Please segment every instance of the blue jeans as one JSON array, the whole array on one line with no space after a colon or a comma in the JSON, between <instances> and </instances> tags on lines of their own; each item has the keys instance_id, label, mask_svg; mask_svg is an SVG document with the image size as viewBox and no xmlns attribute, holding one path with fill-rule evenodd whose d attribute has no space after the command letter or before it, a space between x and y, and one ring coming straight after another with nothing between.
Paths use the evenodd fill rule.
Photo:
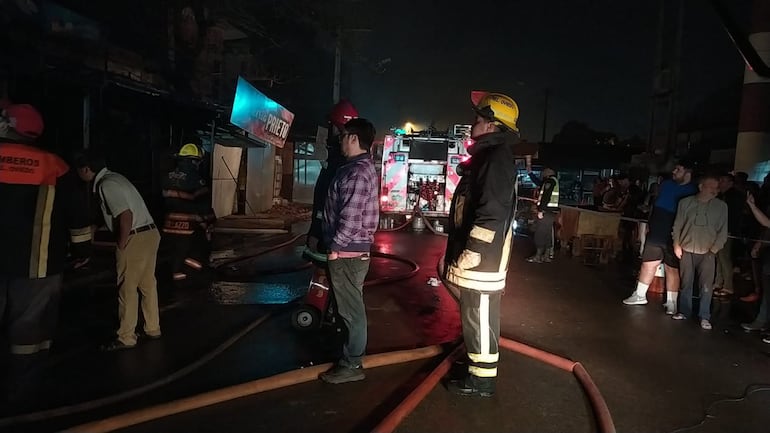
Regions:
<instances>
[{"instance_id":1,"label":"blue jeans","mask_svg":"<svg viewBox=\"0 0 770 433\"><path fill-rule=\"evenodd\" d=\"M338 313L342 318L348 331L347 340L343 347L343 357L338 364L348 367L360 367L365 352L367 341L367 321L363 295L363 286L370 264L370 258L368 254L364 256L355 258L340 258L328 261L329 274L337 306Z\"/></svg>"},{"instance_id":2,"label":"blue jeans","mask_svg":"<svg viewBox=\"0 0 770 433\"><path fill-rule=\"evenodd\" d=\"M768 288L770 288L770 274L765 273L763 276L763 290L761 302L759 311L754 321L766 325L770 325L770 318L768 313L770 313L770 293L767 292Z\"/></svg>"},{"instance_id":3,"label":"blue jeans","mask_svg":"<svg viewBox=\"0 0 770 433\"><path fill-rule=\"evenodd\" d=\"M681 258L679 270L681 279L681 293L679 297L679 312L688 317L692 317L692 305L693 289L696 273L700 296L700 300L699 315L702 320L710 320L710 313L716 265L715 254L710 252L705 254L697 254L684 251Z\"/></svg>"}]
</instances>

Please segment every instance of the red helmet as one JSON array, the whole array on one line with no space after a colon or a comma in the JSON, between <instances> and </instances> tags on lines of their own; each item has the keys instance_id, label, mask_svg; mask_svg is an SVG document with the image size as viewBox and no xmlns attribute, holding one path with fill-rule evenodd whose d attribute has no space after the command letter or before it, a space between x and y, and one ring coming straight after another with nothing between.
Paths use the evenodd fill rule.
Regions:
<instances>
[{"instance_id":1,"label":"red helmet","mask_svg":"<svg viewBox=\"0 0 770 433\"><path fill-rule=\"evenodd\" d=\"M332 109L329 115L329 121L340 130L342 130L343 126L351 119L359 117L359 114L357 110L349 100L341 99Z\"/></svg>"},{"instance_id":2,"label":"red helmet","mask_svg":"<svg viewBox=\"0 0 770 433\"><path fill-rule=\"evenodd\" d=\"M41 114L32 106L28 104L16 104L14 105L8 105L3 111L3 117L8 121L8 125L15 130L15 132L24 137L31 138L37 138L43 134L44 124Z\"/></svg>"}]
</instances>

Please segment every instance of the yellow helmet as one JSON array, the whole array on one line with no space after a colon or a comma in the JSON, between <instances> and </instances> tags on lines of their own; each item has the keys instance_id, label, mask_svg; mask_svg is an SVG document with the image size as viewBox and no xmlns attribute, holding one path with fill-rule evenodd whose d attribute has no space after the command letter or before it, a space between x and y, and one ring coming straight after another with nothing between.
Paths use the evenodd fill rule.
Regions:
<instances>
[{"instance_id":1,"label":"yellow helmet","mask_svg":"<svg viewBox=\"0 0 770 433\"><path fill-rule=\"evenodd\" d=\"M481 116L493 120L499 125L514 131L518 131L517 122L519 114L519 110L515 101L511 98L503 94L480 91L471 91L471 99L475 111Z\"/></svg>"},{"instance_id":2,"label":"yellow helmet","mask_svg":"<svg viewBox=\"0 0 770 433\"><path fill-rule=\"evenodd\" d=\"M203 157L203 153L199 146L195 144L191 143L186 143L188 144L183 145L179 152L176 156L182 158L192 158L199 159Z\"/></svg>"}]
</instances>

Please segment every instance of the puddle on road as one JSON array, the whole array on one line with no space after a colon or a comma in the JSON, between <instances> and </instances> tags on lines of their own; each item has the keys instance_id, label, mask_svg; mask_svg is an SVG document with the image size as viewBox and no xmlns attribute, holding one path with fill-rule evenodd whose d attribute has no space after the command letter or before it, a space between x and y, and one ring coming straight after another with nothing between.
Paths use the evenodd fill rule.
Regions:
<instances>
[{"instance_id":1,"label":"puddle on road","mask_svg":"<svg viewBox=\"0 0 770 433\"><path fill-rule=\"evenodd\" d=\"M224 305L261 304L272 305L289 303L302 298L306 293L312 274L312 268L298 272L270 275L257 275L269 269L284 269L303 262L295 255L267 256L257 259L239 263L238 269L229 270L229 276L225 273L221 274L223 281L213 282L209 295L214 302ZM433 287L420 280L426 273L422 273L407 284L388 283L378 286L392 293L395 310L389 313L403 315L419 333L423 344L438 344L454 341L461 336L460 318L456 300L451 296L443 286ZM373 257L367 280L380 279L408 273L412 269L407 263L385 258ZM227 281L229 277L234 277L239 281Z\"/></svg>"},{"instance_id":2,"label":"puddle on road","mask_svg":"<svg viewBox=\"0 0 770 433\"><path fill-rule=\"evenodd\" d=\"M227 282L223 281L213 283L210 293L213 300L217 303L223 305L242 305L265 304L272 305L289 303L304 296L307 289L307 286L299 286L290 283L262 282Z\"/></svg>"}]
</instances>

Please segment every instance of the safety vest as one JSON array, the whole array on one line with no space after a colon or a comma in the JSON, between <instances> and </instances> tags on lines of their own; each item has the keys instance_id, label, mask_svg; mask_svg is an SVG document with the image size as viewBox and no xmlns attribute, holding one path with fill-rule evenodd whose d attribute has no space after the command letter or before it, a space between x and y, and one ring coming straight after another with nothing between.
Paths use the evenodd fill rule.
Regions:
<instances>
[{"instance_id":1,"label":"safety vest","mask_svg":"<svg viewBox=\"0 0 770 433\"><path fill-rule=\"evenodd\" d=\"M554 187L551 194L550 199L546 206L548 208L554 208L554 209L559 207L559 184L558 180L555 176L553 177L547 178L543 180L544 184L548 179L552 179L554 182ZM543 196L543 192L544 188L541 186L537 203L542 204Z\"/></svg>"}]
</instances>

